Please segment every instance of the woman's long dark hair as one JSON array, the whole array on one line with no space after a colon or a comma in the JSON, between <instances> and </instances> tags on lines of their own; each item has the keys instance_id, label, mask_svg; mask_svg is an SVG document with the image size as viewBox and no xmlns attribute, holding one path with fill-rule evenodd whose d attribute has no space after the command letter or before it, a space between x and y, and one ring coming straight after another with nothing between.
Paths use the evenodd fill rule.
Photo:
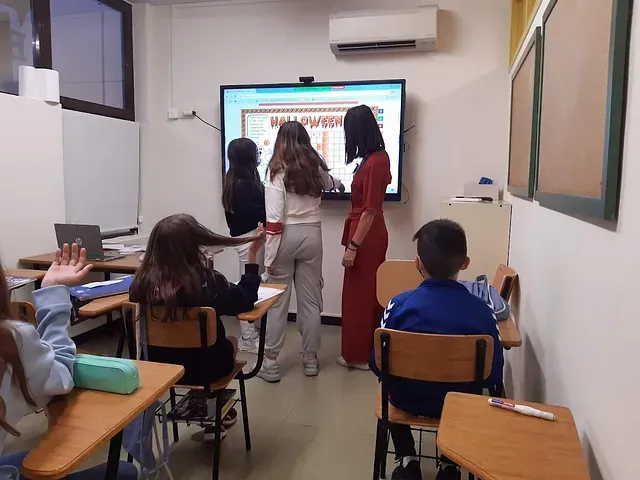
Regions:
<instances>
[{"instance_id":1,"label":"woman's long dark hair","mask_svg":"<svg viewBox=\"0 0 640 480\"><path fill-rule=\"evenodd\" d=\"M11 370L11 382L22 394L25 400L30 406L35 407L36 403L29 391L27 379L20 356L20 350L15 338L13 329L9 321L13 316L10 307L10 294L5 276L0 261L0 381L8 371ZM4 415L0 416L0 427L13 435L17 434L16 430L5 422Z\"/></svg>"},{"instance_id":2,"label":"woman's long dark hair","mask_svg":"<svg viewBox=\"0 0 640 480\"><path fill-rule=\"evenodd\" d=\"M185 214L176 214L159 221L152 230L144 257L131 286L131 298L145 305L165 305L170 311L178 307L178 292L189 298L197 297L202 291L207 269L206 258L201 248L208 246L235 246L253 241L258 237L244 237L232 238L216 234L198 222L193 216Z\"/></svg>"},{"instance_id":3,"label":"woman's long dark hair","mask_svg":"<svg viewBox=\"0 0 640 480\"><path fill-rule=\"evenodd\" d=\"M227 155L229 162L229 168L225 176L223 184L222 203L225 212L234 213L233 208L233 200L234 188L239 181L243 180L252 183L258 188L264 188L257 169L258 161L258 150L256 144L251 140L247 138L240 138L232 141L229 145Z\"/></svg>"},{"instance_id":4,"label":"woman's long dark hair","mask_svg":"<svg viewBox=\"0 0 640 480\"><path fill-rule=\"evenodd\" d=\"M360 105L351 109L346 113L344 121L345 141L346 163L349 164L356 158L363 158L376 152L385 150L385 143L376 118L370 107L364 105Z\"/></svg>"},{"instance_id":5,"label":"woman's long dark hair","mask_svg":"<svg viewBox=\"0 0 640 480\"><path fill-rule=\"evenodd\" d=\"M329 169L322 158L312 146L309 134L301 123L293 120L285 123L280 127L274 147L274 153L269 165L270 178L272 182L277 174L284 171L284 183L287 191L295 194L316 197L320 197L324 190L324 183L320 173L320 168L328 173Z\"/></svg>"}]
</instances>

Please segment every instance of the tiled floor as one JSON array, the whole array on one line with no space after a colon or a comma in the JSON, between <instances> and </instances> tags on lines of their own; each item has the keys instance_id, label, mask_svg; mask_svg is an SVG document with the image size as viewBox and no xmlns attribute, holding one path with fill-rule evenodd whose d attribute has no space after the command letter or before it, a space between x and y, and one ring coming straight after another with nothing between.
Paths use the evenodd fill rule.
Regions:
<instances>
[{"instance_id":1,"label":"tiled floor","mask_svg":"<svg viewBox=\"0 0 640 480\"><path fill-rule=\"evenodd\" d=\"M282 381L278 384L269 384L257 378L246 383L253 448L249 453L245 451L241 419L229 432L222 446L221 480L280 480L371 479L376 421L374 412L377 384L374 376L370 372L348 371L334 363L340 352L340 328L322 326L321 373L316 379L303 376L300 353L300 337L294 324L289 324L285 349L281 355ZM180 429L180 441L171 456L170 467L176 480L202 480L211 478L212 446L201 442L198 427L187 427L183 425ZM36 443L38 437L46 428L46 419L43 414L27 416L18 426L23 433L22 438L10 440L6 452L28 448ZM104 337L81 347L99 353L112 353L115 349L115 339ZM423 464L424 480L435 478L434 461L425 460ZM425 435L422 447L433 453L433 435ZM239 331L237 325L227 321L229 335L237 335ZM94 463L106 460L105 450L89 463ZM243 355L250 363L254 361L255 355ZM391 456L388 465L388 479L393 465Z\"/></svg>"}]
</instances>

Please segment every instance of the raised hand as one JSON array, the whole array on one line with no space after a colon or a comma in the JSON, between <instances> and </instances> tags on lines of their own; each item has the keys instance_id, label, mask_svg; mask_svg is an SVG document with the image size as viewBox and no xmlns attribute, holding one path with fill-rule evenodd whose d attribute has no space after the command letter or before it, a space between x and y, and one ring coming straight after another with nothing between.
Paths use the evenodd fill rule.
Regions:
<instances>
[{"instance_id":1,"label":"raised hand","mask_svg":"<svg viewBox=\"0 0 640 480\"><path fill-rule=\"evenodd\" d=\"M79 249L78 245L74 243L70 248L68 244L64 244L62 249L57 250L55 260L50 267L45 276L42 282L42 288L57 285L75 286L81 284L85 277L94 266L86 263L87 257L86 248Z\"/></svg>"},{"instance_id":2,"label":"raised hand","mask_svg":"<svg viewBox=\"0 0 640 480\"><path fill-rule=\"evenodd\" d=\"M256 235L258 238L251 243L250 249L257 253L260 249L265 243L266 239L266 235L264 227L262 223L259 223L258 226Z\"/></svg>"}]
</instances>

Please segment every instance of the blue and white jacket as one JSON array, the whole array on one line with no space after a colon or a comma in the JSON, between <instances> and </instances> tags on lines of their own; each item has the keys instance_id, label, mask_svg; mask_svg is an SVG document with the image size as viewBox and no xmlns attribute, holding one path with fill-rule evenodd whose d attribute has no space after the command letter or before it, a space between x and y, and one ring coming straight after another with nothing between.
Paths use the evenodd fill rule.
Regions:
<instances>
[{"instance_id":1,"label":"blue and white jacket","mask_svg":"<svg viewBox=\"0 0 640 480\"><path fill-rule=\"evenodd\" d=\"M490 307L481 299L473 295L461 284L453 280L426 279L416 289L399 294L391 300L384 313L381 323L382 328L418 333L453 335L491 335L494 340L494 354L491 374L485 385L486 389L501 385L503 374L503 351L501 347L496 317ZM440 417L446 394L450 391L469 393L473 392L473 385L469 383L450 383L428 382L401 378L391 377L389 383L390 400L392 404L412 414L433 417ZM381 374L375 365L375 359L373 355L369 366L379 378Z\"/></svg>"},{"instance_id":2,"label":"blue and white jacket","mask_svg":"<svg viewBox=\"0 0 640 480\"><path fill-rule=\"evenodd\" d=\"M73 388L73 371L76 355L76 346L69 334L70 321L72 305L67 287L61 286L53 286L34 291L33 296L35 303L38 327L23 322L10 320L8 326L12 329L18 347L29 390L36 404L35 408L27 403L20 390L11 380L11 370L5 371L0 382L0 396L6 404L7 410L5 419L8 424L14 427L22 417L39 408L45 407L54 396L68 394ZM0 453L2 452L7 432L0 428Z\"/></svg>"}]
</instances>

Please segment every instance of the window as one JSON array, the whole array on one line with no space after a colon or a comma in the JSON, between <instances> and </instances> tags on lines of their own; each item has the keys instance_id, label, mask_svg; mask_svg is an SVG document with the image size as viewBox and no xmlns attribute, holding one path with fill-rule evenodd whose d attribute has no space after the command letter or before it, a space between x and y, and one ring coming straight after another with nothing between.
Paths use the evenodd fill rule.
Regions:
<instances>
[{"instance_id":1,"label":"window","mask_svg":"<svg viewBox=\"0 0 640 480\"><path fill-rule=\"evenodd\" d=\"M18 70L21 65L33 65L34 61L33 48L34 40L31 4L30 0L0 0L0 92L18 95Z\"/></svg>"},{"instance_id":2,"label":"window","mask_svg":"<svg viewBox=\"0 0 640 480\"><path fill-rule=\"evenodd\" d=\"M51 68L60 72L60 92L62 106L68 109L129 120L135 120L134 103L132 22L132 6L123 0L0 0L0 91L18 94L18 69L20 65L33 65L40 68Z\"/></svg>"}]
</instances>

